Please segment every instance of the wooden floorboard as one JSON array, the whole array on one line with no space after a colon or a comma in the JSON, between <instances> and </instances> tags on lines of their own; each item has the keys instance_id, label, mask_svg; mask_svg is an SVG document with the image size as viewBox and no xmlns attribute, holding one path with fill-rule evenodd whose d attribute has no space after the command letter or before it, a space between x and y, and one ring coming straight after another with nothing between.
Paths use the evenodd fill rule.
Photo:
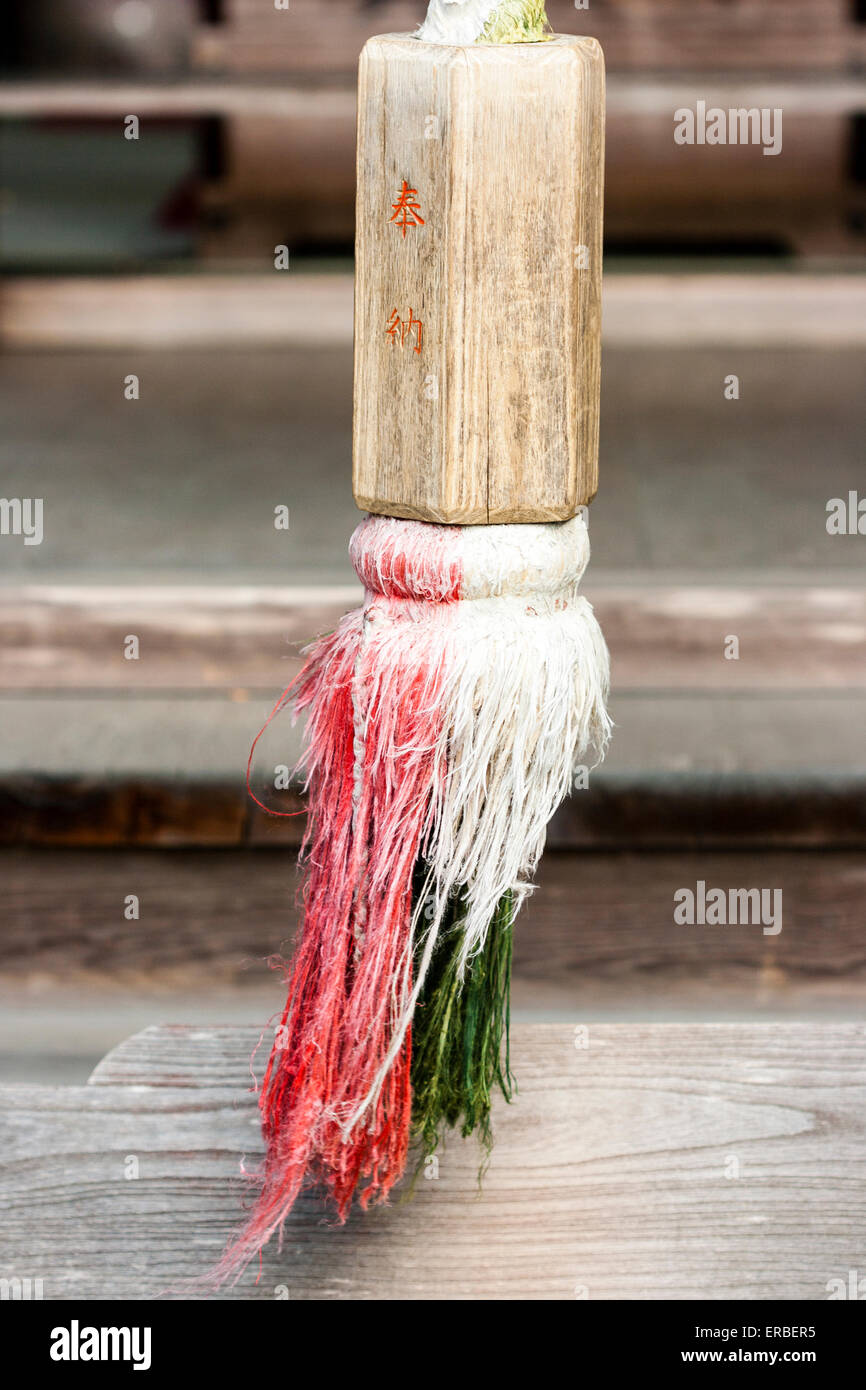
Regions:
<instances>
[{"instance_id":1,"label":"wooden floorboard","mask_svg":"<svg viewBox=\"0 0 866 1390\"><path fill-rule=\"evenodd\" d=\"M594 1026L579 1036L571 1026L526 1025L514 1030L514 1059L521 1089L515 1104L496 1108L497 1145L480 1193L476 1181L479 1153L471 1140L447 1143L434 1181L419 1180L414 1199L352 1217L343 1229L327 1226L318 1197L307 1194L289 1220L283 1252L270 1251L225 1298L345 1300L827 1299L828 1282L864 1265L866 1070L863 1027L786 1025ZM257 1030L151 1029L106 1061L86 1088L2 1088L2 1273L43 1279L45 1298L143 1299L169 1288L189 1297L182 1281L202 1274L236 1225L243 1184L237 1175L243 1154L253 1163L260 1141L247 1064Z\"/></svg>"},{"instance_id":2,"label":"wooden floorboard","mask_svg":"<svg viewBox=\"0 0 866 1390\"><path fill-rule=\"evenodd\" d=\"M658 1014L687 1005L712 1017L728 1011L760 1017L787 1016L797 1009L866 1017L866 940L863 903L866 898L866 858L862 853L710 852L548 853L542 861L537 887L519 919L515 937L514 996L516 1008L549 1015ZM292 853L6 851L0 857L5 906L0 942L0 988L8 998L23 989L50 1015L49 995L64 988L97 991L108 999L117 990L168 991L180 995L268 987L268 956L290 948L297 925L298 876ZM761 888L780 895L780 931L760 922L729 925L679 925L674 920L674 893L701 880L711 889ZM123 911L129 894L138 898L138 919L126 920Z\"/></svg>"},{"instance_id":3,"label":"wooden floorboard","mask_svg":"<svg viewBox=\"0 0 866 1390\"><path fill-rule=\"evenodd\" d=\"M8 349L222 347L253 345L352 345L352 279L350 273L294 274L284 280L275 275L203 273L192 276L34 277L6 282L0 307L0 336ZM852 275L699 273L648 274L624 272L606 276L602 327L606 346L735 347L862 346L866 340L863 284ZM310 93L280 93L251 88L240 94L252 103L301 104L306 121L311 118ZM334 100L344 104L347 130L353 123L354 94L334 94ZM682 92L664 90L659 96L668 119ZM189 92L191 106L208 99L207 89L193 88ZM0 109L15 100L16 91L0 94ZM839 85L828 92L844 103ZM20 91L22 103L30 99L29 89ZM57 95L59 108L65 110L62 92ZM774 105L772 93L760 104Z\"/></svg>"},{"instance_id":4,"label":"wooden floorboard","mask_svg":"<svg viewBox=\"0 0 866 1390\"><path fill-rule=\"evenodd\" d=\"M299 670L301 649L319 633L331 631L345 613L362 602L361 586L258 587L246 585L70 585L12 586L0 590L0 691L96 691L139 694L157 691L275 692ZM849 585L821 586L624 584L597 586L590 575L584 584L611 651L616 690L763 691L866 690L866 588ZM125 634L139 636L140 660L124 658ZM737 637L737 658L725 657L729 635Z\"/></svg>"}]
</instances>

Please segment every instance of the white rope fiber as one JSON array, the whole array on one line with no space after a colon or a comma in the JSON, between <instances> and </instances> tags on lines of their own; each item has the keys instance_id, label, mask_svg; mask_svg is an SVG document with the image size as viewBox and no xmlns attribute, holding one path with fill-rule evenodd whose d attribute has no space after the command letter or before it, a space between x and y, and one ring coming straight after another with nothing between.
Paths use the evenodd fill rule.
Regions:
<instances>
[{"instance_id":1,"label":"white rope fiber","mask_svg":"<svg viewBox=\"0 0 866 1390\"><path fill-rule=\"evenodd\" d=\"M450 527L373 516L361 524L352 540L352 558L367 587L366 622L374 626L379 668L413 650L419 663L442 671L429 826L423 853L428 870L426 902L416 908L411 954L423 942L422 954L391 1050L363 1109L375 1096L404 1038L450 898L459 891L465 900L460 959L462 970L482 948L501 899L510 892L516 911L532 890L531 879L543 851L548 821L572 787L575 770L587 756L602 758L612 728L605 708L610 674L607 648L590 604L577 591L589 558L589 537L581 515L568 521L552 524Z\"/></svg>"}]
</instances>

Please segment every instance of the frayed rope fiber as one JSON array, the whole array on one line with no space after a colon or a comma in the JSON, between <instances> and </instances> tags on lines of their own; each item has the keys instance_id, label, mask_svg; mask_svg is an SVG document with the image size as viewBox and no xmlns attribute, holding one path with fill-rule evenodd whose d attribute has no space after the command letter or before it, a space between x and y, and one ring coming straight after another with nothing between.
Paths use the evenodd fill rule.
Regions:
<instances>
[{"instance_id":1,"label":"frayed rope fiber","mask_svg":"<svg viewBox=\"0 0 866 1390\"><path fill-rule=\"evenodd\" d=\"M536 42L548 38L552 32L546 16L544 0L430 0L425 20L417 32L417 36L425 41L451 44Z\"/></svg>"},{"instance_id":2,"label":"frayed rope fiber","mask_svg":"<svg viewBox=\"0 0 866 1390\"><path fill-rule=\"evenodd\" d=\"M412 1136L430 1153L446 1126L477 1133L489 1146L491 1093L512 1091L507 1039L512 928L544 846L546 827L589 749L601 757L608 739L608 653L590 605L577 591L590 554L583 518L550 524L456 527L370 516L355 530L349 553L366 590L364 605L311 647L295 688L295 712L308 720L304 769L310 807L302 852L304 923L289 973L288 995L259 1097L266 1152L249 1221L226 1252L215 1278L236 1275L282 1226L301 1189L314 1183L325 1191L341 1221L357 1196L362 1206L384 1201L406 1167Z\"/></svg>"}]
</instances>

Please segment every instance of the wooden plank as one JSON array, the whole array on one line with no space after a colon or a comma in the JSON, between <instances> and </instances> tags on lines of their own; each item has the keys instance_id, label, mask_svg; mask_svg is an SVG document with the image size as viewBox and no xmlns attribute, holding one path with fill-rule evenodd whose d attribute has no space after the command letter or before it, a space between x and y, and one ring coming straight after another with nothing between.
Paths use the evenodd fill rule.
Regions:
<instances>
[{"instance_id":1,"label":"wooden plank","mask_svg":"<svg viewBox=\"0 0 866 1390\"><path fill-rule=\"evenodd\" d=\"M0 590L0 689L203 690L246 692L251 689L277 694L294 678L302 661L301 651L314 637L335 627L342 615L362 602L361 586L223 586L69 585ZM140 660L130 661L124 658L124 637L128 632L139 636Z\"/></svg>"},{"instance_id":2,"label":"wooden plank","mask_svg":"<svg viewBox=\"0 0 866 1390\"><path fill-rule=\"evenodd\" d=\"M706 849L695 852L546 853L538 874L537 889L520 916L515 939L514 1008L589 1018L687 1009L705 1016L790 1017L793 1013L861 1017L866 996L866 943L861 926L866 864L861 853L734 851L727 853ZM6 904L0 948L0 989L8 996L38 987L45 1002L58 990L97 991L109 999L117 990L170 991L173 995L267 988L269 956L290 950L296 930L299 881L293 852L50 852L6 850L0 857ZM710 888L760 887L781 893L781 931L765 936L760 924L723 927L682 926L673 921L674 893L701 880ZM123 905L131 892L139 899L139 919L127 922Z\"/></svg>"},{"instance_id":3,"label":"wooden plank","mask_svg":"<svg viewBox=\"0 0 866 1390\"><path fill-rule=\"evenodd\" d=\"M753 275L733 272L725 274L682 275L676 274L627 274L607 275L604 288L602 329L605 346L735 347L855 346L866 341L866 285L855 277L844 275L817 276L794 274Z\"/></svg>"},{"instance_id":4,"label":"wooden plank","mask_svg":"<svg viewBox=\"0 0 866 1390\"><path fill-rule=\"evenodd\" d=\"M300 343L309 346L352 343L352 281L350 275L283 275L271 270L271 274L114 277L28 278L5 282L0 300L0 336L7 348L99 348L133 344L142 348L187 346L210 347ZM273 264L274 239L260 243L260 256Z\"/></svg>"},{"instance_id":5,"label":"wooden plank","mask_svg":"<svg viewBox=\"0 0 866 1390\"><path fill-rule=\"evenodd\" d=\"M186 277L149 275L103 279L28 278L5 282L0 300L0 336L8 349L64 348L224 346L261 344L350 345L352 341L352 275L311 275L293 272L289 274L204 274ZM609 274L604 285L602 329L606 348L651 346L854 347L866 344L866 284L851 275L780 274Z\"/></svg>"},{"instance_id":6,"label":"wooden plank","mask_svg":"<svg viewBox=\"0 0 866 1390\"><path fill-rule=\"evenodd\" d=\"M866 589L830 587L708 586L697 584L653 588L607 587L592 592L591 580L587 585L612 654L616 690L652 689L725 691L817 690L866 688L866 666L862 654L866 641ZM729 637L738 638L737 659L726 658Z\"/></svg>"},{"instance_id":7,"label":"wooden plank","mask_svg":"<svg viewBox=\"0 0 866 1390\"><path fill-rule=\"evenodd\" d=\"M237 847L247 841L252 813L240 780L227 784L214 778L175 777L169 780L114 771L95 777L66 777L52 773L3 776L0 780L0 845L76 846L82 848L140 845ZM284 842L299 844L303 826L295 819L277 822ZM300 807L296 791L273 798L281 809L292 811Z\"/></svg>"},{"instance_id":8,"label":"wooden plank","mask_svg":"<svg viewBox=\"0 0 866 1390\"><path fill-rule=\"evenodd\" d=\"M863 1264L866 1084L862 1025L592 1025L584 1035L567 1025L523 1025L514 1031L514 1060L521 1086L516 1104L496 1108L497 1145L480 1194L475 1183L479 1153L471 1141L448 1141L435 1181L420 1181L413 1200L352 1217L343 1229L328 1227L315 1194L305 1196L290 1218L282 1255L271 1249L224 1299L365 1299L826 1299L827 1281ZM239 1161L259 1148L248 1061L259 1032L194 1029L149 1030L102 1065L89 1088L2 1088L3 1273L44 1279L44 1297L139 1300L201 1274L218 1254L239 1216Z\"/></svg>"},{"instance_id":9,"label":"wooden plank","mask_svg":"<svg viewBox=\"0 0 866 1390\"><path fill-rule=\"evenodd\" d=\"M17 117L122 118L123 112L134 111L142 120L151 117L162 119L183 115L237 115L278 118L285 121L341 118L350 129L357 108L354 81L348 78L343 81L325 84L236 82L221 80L178 81L106 80L79 79L74 81L32 80L4 82L0 92L0 115Z\"/></svg>"},{"instance_id":10,"label":"wooden plank","mask_svg":"<svg viewBox=\"0 0 866 1390\"><path fill-rule=\"evenodd\" d=\"M347 611L361 603L361 587L81 585L9 586L0 590L0 691L98 691L109 692L204 691L279 694L299 670L302 648L318 634L332 630ZM834 586L613 585L595 589L590 570L585 585L612 654L617 691L821 691L866 689L866 588ZM139 636L141 660L124 659L124 636L130 632ZM728 637L738 638L738 659L726 659Z\"/></svg>"},{"instance_id":11,"label":"wooden plank","mask_svg":"<svg viewBox=\"0 0 866 1390\"><path fill-rule=\"evenodd\" d=\"M359 87L353 478L355 499L362 509L430 521L474 524L566 520L593 497L597 489L604 80L602 53L593 40L560 38L545 44L450 47L387 34L368 42L360 60ZM403 227L394 222L402 189L412 189Z\"/></svg>"},{"instance_id":12,"label":"wooden plank","mask_svg":"<svg viewBox=\"0 0 866 1390\"><path fill-rule=\"evenodd\" d=\"M13 117L120 118L131 109L143 117L214 115L262 119L274 118L304 125L309 121L342 119L350 131L357 106L355 83L361 43L344 74L333 80L266 81L223 78L157 82L132 79L98 81L86 78L72 81L51 79L7 80L0 88L0 115ZM855 113L863 104L864 80L861 73L792 77L770 65L740 77L718 68L706 76L676 67L669 73L644 71L639 77L612 74L607 83L606 102L608 116L669 113L672 141L673 113L681 104L693 105L697 97L722 107L782 106L786 113L819 117Z\"/></svg>"},{"instance_id":13,"label":"wooden plank","mask_svg":"<svg viewBox=\"0 0 866 1390\"><path fill-rule=\"evenodd\" d=\"M862 849L866 842L866 805L862 770L851 744L850 728L862 728L863 712L845 710L840 756L853 762L850 773L783 764L748 775L737 769L708 770L678 744L674 768L633 767L620 774L602 770L593 775L593 796L576 795L564 803L550 824L549 845L558 849L801 848ZM304 805L296 790L277 791L266 777L253 780L254 791L269 807L290 813L288 818L274 818L250 803L243 784L245 748L232 778L179 771L171 780L133 772L70 776L48 771L4 775L0 780L0 846L125 848L147 846L183 848L298 847L304 822L294 814ZM814 701L793 721L784 707L736 709L737 719L762 717L754 743L771 730L787 750L806 751L817 720ZM657 751L658 729L638 723L632 739ZM712 705L702 720L706 740L714 737L717 710ZM668 722L682 728L684 709L667 710ZM819 709L819 718L840 719L838 707ZM61 705L50 712L60 721L69 714Z\"/></svg>"}]
</instances>

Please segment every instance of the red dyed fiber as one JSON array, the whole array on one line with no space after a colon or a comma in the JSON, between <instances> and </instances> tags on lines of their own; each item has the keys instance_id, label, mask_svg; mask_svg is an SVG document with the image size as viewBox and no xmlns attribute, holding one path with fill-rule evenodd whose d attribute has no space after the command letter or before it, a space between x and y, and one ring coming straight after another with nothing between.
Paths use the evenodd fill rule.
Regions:
<instances>
[{"instance_id":1,"label":"red dyed fiber","mask_svg":"<svg viewBox=\"0 0 866 1390\"><path fill-rule=\"evenodd\" d=\"M428 826L435 775L434 751L441 724L441 677L446 645L413 642L412 602L368 593L366 610L349 614L334 633L316 643L295 685L295 708L309 718L306 766L310 808L302 853L305 869L303 933L289 970L288 997L263 1082L260 1105L266 1147L258 1194L247 1222L215 1271L214 1282L236 1275L282 1225L303 1187L319 1184L329 1196L339 1220L344 1221L356 1193L362 1206L384 1201L406 1166L410 1123L410 1034L406 1037L380 1091L356 1123L348 1123L365 1102L395 1035L394 1029L412 986L412 878Z\"/></svg>"}]
</instances>

